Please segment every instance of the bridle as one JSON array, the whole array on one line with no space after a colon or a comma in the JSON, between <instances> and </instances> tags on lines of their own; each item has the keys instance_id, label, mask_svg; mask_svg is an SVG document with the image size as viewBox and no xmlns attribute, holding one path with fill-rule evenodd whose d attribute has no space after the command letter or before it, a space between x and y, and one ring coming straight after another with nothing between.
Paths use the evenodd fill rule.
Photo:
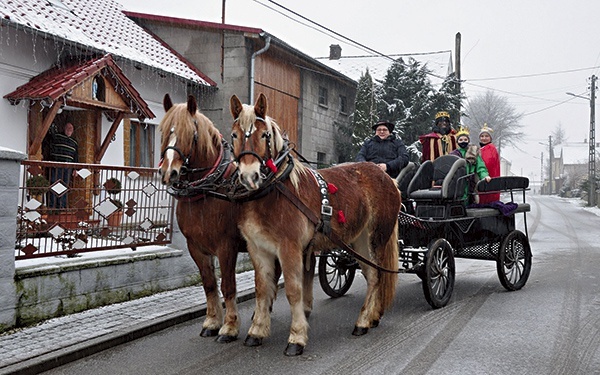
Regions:
<instances>
[{"instance_id":1,"label":"bridle","mask_svg":"<svg viewBox=\"0 0 600 375\"><path fill-rule=\"evenodd\" d=\"M181 150L181 149L175 146L167 146L161 153L161 159L159 166L161 165L165 154L168 150L172 150L176 152L183 161L183 163L178 173L183 176L189 174L197 173L212 169L212 167L195 168L190 168L190 162L192 155L193 150L196 148L198 139L198 125L195 119L193 121L196 128L194 132L192 146L188 155L185 155ZM173 134L176 128L171 127L169 135Z\"/></svg>"},{"instance_id":2,"label":"bridle","mask_svg":"<svg viewBox=\"0 0 600 375\"><path fill-rule=\"evenodd\" d=\"M273 160L271 149L272 132L268 131L262 134L261 138L265 139L267 151L266 157L262 157L254 151L251 142L250 145L250 150L246 150L246 144L252 135L253 131L254 123L252 123L249 129L244 133L242 141L242 151L237 155L234 154L235 161L239 164L242 157L246 155L250 155L257 159L261 163L260 169L263 174L270 171L274 173L276 172L276 164ZM256 120L262 122L266 125L267 124L264 118L256 117ZM234 134L232 134L232 146L234 143ZM239 121L239 117L234 120L234 124Z\"/></svg>"}]
</instances>

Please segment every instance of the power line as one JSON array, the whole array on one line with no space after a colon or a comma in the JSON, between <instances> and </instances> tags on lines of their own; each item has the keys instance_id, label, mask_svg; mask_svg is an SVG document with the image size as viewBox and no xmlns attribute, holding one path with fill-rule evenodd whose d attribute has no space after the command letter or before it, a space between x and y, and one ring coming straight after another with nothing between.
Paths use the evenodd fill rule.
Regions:
<instances>
[{"instance_id":1,"label":"power line","mask_svg":"<svg viewBox=\"0 0 600 375\"><path fill-rule=\"evenodd\" d=\"M378 51L361 43L356 41L337 32L300 14L278 3L273 0L267 0L267 1L284 10L314 25L325 30L330 33L351 43L356 46L373 53L377 55L391 60L396 61L393 57ZM440 79L444 80L445 78L437 75L431 72L427 72L427 74ZM263 3L258 0L253 0L257 3L271 9ZM300 22L290 17L287 17L293 20L300 23Z\"/></svg>"},{"instance_id":2,"label":"power line","mask_svg":"<svg viewBox=\"0 0 600 375\"><path fill-rule=\"evenodd\" d=\"M506 79L525 78L543 76L560 74L569 73L588 70L596 69L600 68L600 66L592 66L594 67L581 68L568 70L539 73L529 74L513 76L508 76L491 78L487 78L469 79L470 82L485 81L502 80Z\"/></svg>"}]
</instances>

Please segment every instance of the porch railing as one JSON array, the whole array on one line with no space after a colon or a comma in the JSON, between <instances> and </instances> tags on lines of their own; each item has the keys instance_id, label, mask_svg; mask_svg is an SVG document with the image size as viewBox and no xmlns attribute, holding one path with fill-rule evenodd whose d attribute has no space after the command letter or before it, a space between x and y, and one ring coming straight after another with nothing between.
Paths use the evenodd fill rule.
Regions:
<instances>
[{"instance_id":1,"label":"porch railing","mask_svg":"<svg viewBox=\"0 0 600 375\"><path fill-rule=\"evenodd\" d=\"M125 167L91 164L76 164L33 161L22 161L22 177L17 215L17 230L15 252L15 259L34 258L120 248L135 248L139 246L169 244L172 238L174 210L174 201L159 180L155 169Z\"/></svg>"}]
</instances>

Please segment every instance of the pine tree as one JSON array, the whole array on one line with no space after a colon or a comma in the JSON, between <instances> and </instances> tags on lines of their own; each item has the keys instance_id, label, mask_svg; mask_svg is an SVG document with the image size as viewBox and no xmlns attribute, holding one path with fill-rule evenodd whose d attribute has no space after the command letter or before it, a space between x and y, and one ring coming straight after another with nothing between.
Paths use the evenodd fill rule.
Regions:
<instances>
[{"instance_id":1,"label":"pine tree","mask_svg":"<svg viewBox=\"0 0 600 375\"><path fill-rule=\"evenodd\" d=\"M358 82L354 114L353 118L352 141L352 156L355 157L365 141L373 136L372 126L378 121L377 108L377 89L368 69L361 77Z\"/></svg>"},{"instance_id":2,"label":"pine tree","mask_svg":"<svg viewBox=\"0 0 600 375\"><path fill-rule=\"evenodd\" d=\"M407 145L417 140L419 135L428 132L431 126L434 110L432 106L432 98L434 90L429 77L430 72L428 68L412 58L406 63L401 58L393 62L382 82L382 91L379 109L380 116L395 124L397 132Z\"/></svg>"}]
</instances>

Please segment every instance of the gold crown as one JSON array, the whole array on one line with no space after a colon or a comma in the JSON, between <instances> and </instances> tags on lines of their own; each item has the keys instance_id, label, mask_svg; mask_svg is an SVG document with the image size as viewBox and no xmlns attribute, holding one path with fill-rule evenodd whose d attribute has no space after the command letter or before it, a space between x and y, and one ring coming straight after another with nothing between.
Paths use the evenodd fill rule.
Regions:
<instances>
[{"instance_id":1,"label":"gold crown","mask_svg":"<svg viewBox=\"0 0 600 375\"><path fill-rule=\"evenodd\" d=\"M470 137L469 129L468 128L461 125L457 133L455 135L457 140L460 136L466 136L470 138Z\"/></svg>"},{"instance_id":2,"label":"gold crown","mask_svg":"<svg viewBox=\"0 0 600 375\"><path fill-rule=\"evenodd\" d=\"M444 111L440 111L436 113L435 118L436 120L441 117L446 117L450 118L450 116L448 112Z\"/></svg>"},{"instance_id":3,"label":"gold crown","mask_svg":"<svg viewBox=\"0 0 600 375\"><path fill-rule=\"evenodd\" d=\"M487 133L491 136L492 132L493 134L493 129L487 126L487 123L484 123L484 125L479 134L481 135L483 133Z\"/></svg>"}]
</instances>

